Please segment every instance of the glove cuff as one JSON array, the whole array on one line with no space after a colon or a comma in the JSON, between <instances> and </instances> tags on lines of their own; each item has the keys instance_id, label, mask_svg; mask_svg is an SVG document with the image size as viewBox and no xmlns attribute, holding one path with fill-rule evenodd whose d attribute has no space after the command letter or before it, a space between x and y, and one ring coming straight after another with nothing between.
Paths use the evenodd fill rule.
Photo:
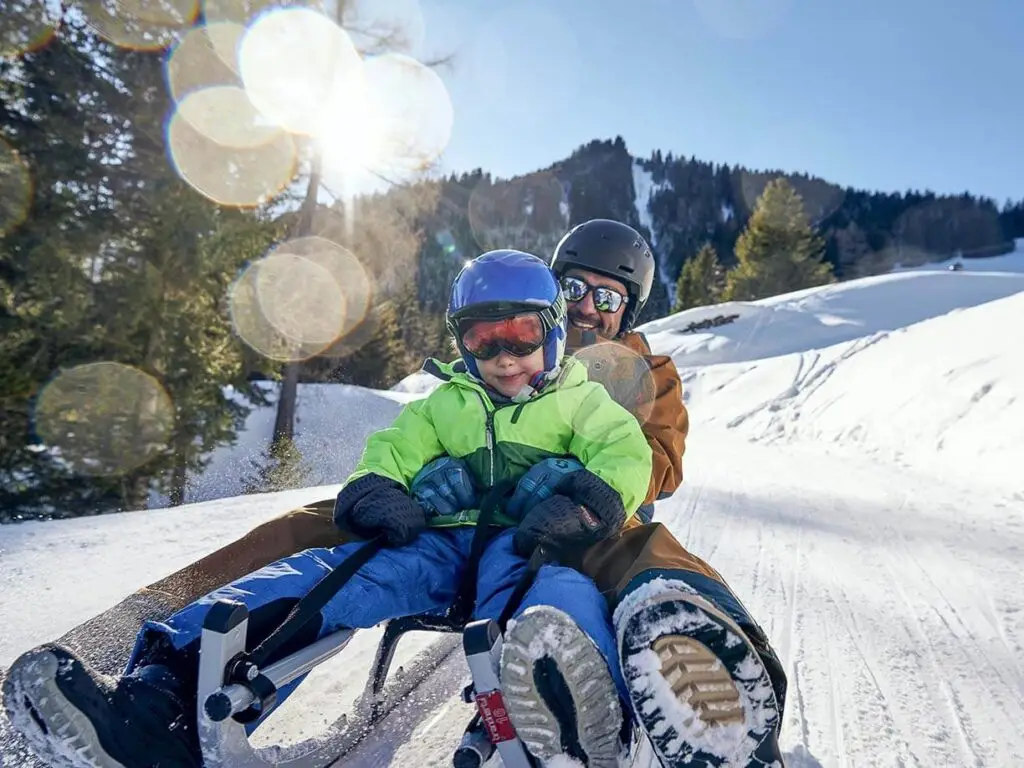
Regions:
<instances>
[{"instance_id":1,"label":"glove cuff","mask_svg":"<svg viewBox=\"0 0 1024 768\"><path fill-rule=\"evenodd\" d=\"M582 469L568 475L558 484L557 493L568 497L577 504L582 506L599 519L610 533L617 531L626 523L626 513L621 496L614 488L601 478L588 470Z\"/></svg>"}]
</instances>

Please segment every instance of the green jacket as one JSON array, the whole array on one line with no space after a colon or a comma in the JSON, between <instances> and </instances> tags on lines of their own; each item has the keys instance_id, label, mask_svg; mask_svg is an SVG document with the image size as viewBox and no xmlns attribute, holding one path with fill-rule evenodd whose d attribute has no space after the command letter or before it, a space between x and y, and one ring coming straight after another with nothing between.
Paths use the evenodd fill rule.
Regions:
<instances>
[{"instance_id":1,"label":"green jacket","mask_svg":"<svg viewBox=\"0 0 1024 768\"><path fill-rule=\"evenodd\" d=\"M393 479L408 488L420 469L436 457L447 455L465 460L480 489L487 490L503 479L517 480L533 465L546 458L572 456L619 492L629 517L645 499L652 473L652 452L635 417L615 402L602 385L588 380L585 365L566 356L560 377L527 403L495 403L481 384L452 365L429 359L424 367L446 381L425 398L406 404L390 427L369 436L360 462L346 483L372 472ZM456 515L432 519L431 526L474 524L479 510L468 510ZM498 514L494 522L510 526L515 522Z\"/></svg>"}]
</instances>

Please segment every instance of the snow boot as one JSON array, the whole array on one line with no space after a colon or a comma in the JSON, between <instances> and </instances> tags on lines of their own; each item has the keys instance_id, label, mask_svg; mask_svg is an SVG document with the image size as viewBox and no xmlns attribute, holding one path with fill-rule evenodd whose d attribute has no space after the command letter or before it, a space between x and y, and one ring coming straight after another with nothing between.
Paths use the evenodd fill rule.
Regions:
<instances>
[{"instance_id":1,"label":"snow boot","mask_svg":"<svg viewBox=\"0 0 1024 768\"><path fill-rule=\"evenodd\" d=\"M664 768L742 768L762 764L763 756L777 752L778 707L769 675L753 645L734 620L701 596L684 588L642 589L622 603L615 617L622 668L629 688L636 718Z\"/></svg>"},{"instance_id":2,"label":"snow boot","mask_svg":"<svg viewBox=\"0 0 1024 768\"><path fill-rule=\"evenodd\" d=\"M536 606L528 609L510 625L503 642L500 679L508 715L520 738L532 756L544 762L566 754L591 768L616 768L622 748L624 713L616 687L605 659L593 642L567 614L550 606Z\"/></svg>"},{"instance_id":3,"label":"snow boot","mask_svg":"<svg viewBox=\"0 0 1024 768\"><path fill-rule=\"evenodd\" d=\"M199 749L191 714L161 672L163 667L143 667L128 677L114 678L99 674L89 668L69 650L49 643L22 655L12 665L4 685L3 698L11 723L26 739L39 756L53 766L77 768L200 768Z\"/></svg>"}]
</instances>

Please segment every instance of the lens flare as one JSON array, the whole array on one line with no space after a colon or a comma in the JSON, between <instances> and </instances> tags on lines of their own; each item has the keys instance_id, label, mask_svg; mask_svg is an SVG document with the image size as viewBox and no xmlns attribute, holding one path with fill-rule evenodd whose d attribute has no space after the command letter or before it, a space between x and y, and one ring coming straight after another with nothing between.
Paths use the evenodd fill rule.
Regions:
<instances>
[{"instance_id":1,"label":"lens flare","mask_svg":"<svg viewBox=\"0 0 1024 768\"><path fill-rule=\"evenodd\" d=\"M563 184L550 172L539 172L511 180L492 182L485 178L473 189L468 204L468 217L473 237L482 250L498 248L516 248L533 253L543 258L549 255L566 230L567 197Z\"/></svg>"},{"instance_id":2,"label":"lens flare","mask_svg":"<svg viewBox=\"0 0 1024 768\"><path fill-rule=\"evenodd\" d=\"M168 87L173 99L179 102L192 92L218 85L240 85L236 52L245 31L242 26L227 21L192 28L172 50L167 60L166 68ZM232 52L229 59L220 54L224 50Z\"/></svg>"},{"instance_id":3,"label":"lens flare","mask_svg":"<svg viewBox=\"0 0 1024 768\"><path fill-rule=\"evenodd\" d=\"M37 0L7 0L4 11L0 16L0 58L12 59L44 47L54 35L59 19L44 2Z\"/></svg>"},{"instance_id":4,"label":"lens flare","mask_svg":"<svg viewBox=\"0 0 1024 768\"><path fill-rule=\"evenodd\" d=\"M321 13L301 7L270 11L259 17L247 30L239 50L239 64L244 86L252 102L268 120L293 133L318 136L325 134L325 124L338 111L333 105L346 103L351 93L360 94L365 87L362 60L346 32Z\"/></svg>"},{"instance_id":5,"label":"lens flare","mask_svg":"<svg viewBox=\"0 0 1024 768\"><path fill-rule=\"evenodd\" d=\"M194 23L198 13L198 0L82 0L78 5L88 25L100 36L117 46L129 49L154 51L163 49L169 46Z\"/></svg>"},{"instance_id":6,"label":"lens flare","mask_svg":"<svg viewBox=\"0 0 1024 768\"><path fill-rule=\"evenodd\" d=\"M454 119L454 111L447 88L437 72L405 54L389 53L367 60L365 72L372 113L378 124L376 132L381 136L378 148L379 161L398 170L417 171L429 166L443 153L451 138Z\"/></svg>"},{"instance_id":7,"label":"lens flare","mask_svg":"<svg viewBox=\"0 0 1024 768\"><path fill-rule=\"evenodd\" d=\"M10 144L0 137L0 237L12 231L27 218L31 203L33 190L29 165Z\"/></svg>"},{"instance_id":8,"label":"lens flare","mask_svg":"<svg viewBox=\"0 0 1024 768\"><path fill-rule=\"evenodd\" d=\"M271 359L286 361L297 361L319 354L343 338L361 323L367 311L370 295L366 273L355 256L339 245L323 238L312 236L287 242L278 246L265 257L249 266L232 288L229 301L233 326L240 337L257 352Z\"/></svg>"},{"instance_id":9,"label":"lens flare","mask_svg":"<svg viewBox=\"0 0 1024 768\"><path fill-rule=\"evenodd\" d=\"M656 397L656 386L649 365L643 356L618 343L602 341L591 346L580 348L572 356L586 365L589 379L603 385L614 401L634 415L642 426L650 419ZM587 431L587 422L585 417L579 421L578 428L584 435Z\"/></svg>"},{"instance_id":10,"label":"lens flare","mask_svg":"<svg viewBox=\"0 0 1024 768\"><path fill-rule=\"evenodd\" d=\"M98 476L122 474L143 465L167 448L175 424L175 408L168 393L154 377L132 366L114 362L98 362L78 366L62 371L42 389L36 402L34 420L37 434L51 451L77 473Z\"/></svg>"},{"instance_id":11,"label":"lens flare","mask_svg":"<svg viewBox=\"0 0 1024 768\"><path fill-rule=\"evenodd\" d=\"M270 131L266 127L229 119L226 125L214 129L211 125L217 116L202 108L207 102L202 90L192 93L181 103L168 124L167 146L171 160L179 175L196 190L219 204L238 207L255 207L276 196L292 181L297 169L297 151L293 138L284 131ZM204 133L207 129L216 132L214 139ZM190 102L194 99L198 100L194 113ZM215 138L225 140L230 144L219 143ZM196 121L203 129L196 128L192 121Z\"/></svg>"},{"instance_id":12,"label":"lens flare","mask_svg":"<svg viewBox=\"0 0 1024 768\"><path fill-rule=\"evenodd\" d=\"M192 92L180 103L178 110L180 115L188 124L205 138L221 146L242 149L261 147L282 135L282 131L277 126L267 125L249 99L245 91L238 86L215 86Z\"/></svg>"},{"instance_id":13,"label":"lens flare","mask_svg":"<svg viewBox=\"0 0 1024 768\"><path fill-rule=\"evenodd\" d=\"M418 0L346 0L342 24L350 33L357 48L369 55L375 55L383 42L389 51L412 54L422 46L426 37L426 27L423 12Z\"/></svg>"}]
</instances>

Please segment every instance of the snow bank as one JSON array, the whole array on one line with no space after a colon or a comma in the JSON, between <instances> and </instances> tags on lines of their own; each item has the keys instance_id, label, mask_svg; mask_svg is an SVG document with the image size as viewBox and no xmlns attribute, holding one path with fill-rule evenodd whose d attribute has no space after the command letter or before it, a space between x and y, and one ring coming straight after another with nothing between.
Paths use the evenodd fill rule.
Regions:
<instances>
[{"instance_id":1,"label":"snow bank","mask_svg":"<svg viewBox=\"0 0 1024 768\"><path fill-rule=\"evenodd\" d=\"M298 389L295 428L297 445L303 457L307 485L316 486L342 482L361 455L366 435L389 424L397 414L406 398L399 392L382 392L355 386L332 384L301 384ZM209 466L197 475L190 477L186 499L189 503L236 496L243 492L246 478L253 475L255 462L263 460L270 445L276 413L276 400L268 406L254 409L248 416L233 445L220 446L211 453ZM150 508L166 506L168 499L154 494L150 501Z\"/></svg>"},{"instance_id":2,"label":"snow bank","mask_svg":"<svg viewBox=\"0 0 1024 768\"><path fill-rule=\"evenodd\" d=\"M1024 263L1016 253L984 261L997 269L955 272L919 269L862 279L758 301L697 308L643 326L655 352L672 355L684 380L685 397L695 426L713 426L737 431L750 440L812 443L832 451L872 455L883 460L1024 489L1024 399L1024 344L1008 343L1024 316ZM730 323L694 333L683 332L687 326L721 316L737 316ZM1020 263L1022 271L1008 269Z\"/></svg>"},{"instance_id":3,"label":"snow bank","mask_svg":"<svg viewBox=\"0 0 1024 768\"><path fill-rule=\"evenodd\" d=\"M1024 290L1024 273L957 272L924 270L883 275L811 289L753 302L735 302L689 310L646 324L640 329L646 333L653 348L661 354L671 355L679 366L687 368L757 360L818 349L868 336L881 331L892 331L963 308L974 306L1005 297ZM689 334L683 330L689 325L719 315L740 315L730 325Z\"/></svg>"}]
</instances>

